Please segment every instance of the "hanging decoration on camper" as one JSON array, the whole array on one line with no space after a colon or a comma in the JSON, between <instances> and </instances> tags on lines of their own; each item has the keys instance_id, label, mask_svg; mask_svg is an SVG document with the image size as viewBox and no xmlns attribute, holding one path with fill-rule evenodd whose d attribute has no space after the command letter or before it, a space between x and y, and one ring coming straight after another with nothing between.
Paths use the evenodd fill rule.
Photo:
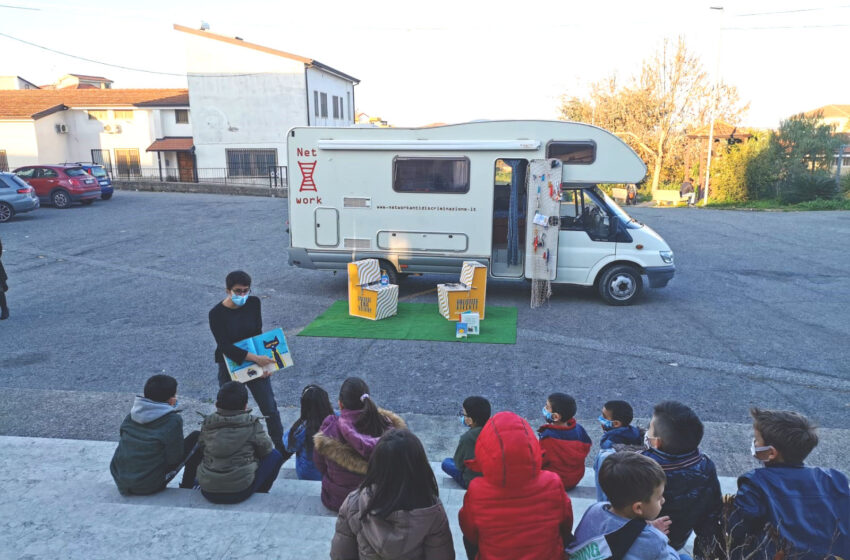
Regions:
<instances>
[{"instance_id":1,"label":"hanging decoration on camper","mask_svg":"<svg viewBox=\"0 0 850 560\"><path fill-rule=\"evenodd\" d=\"M534 218L528 222L526 239L528 240L526 266L526 276L531 278L531 308L539 307L551 297L551 281L555 279L557 271L557 251L560 223L561 161L556 159L548 160L532 160L529 165L528 176L528 207Z\"/></svg>"}]
</instances>

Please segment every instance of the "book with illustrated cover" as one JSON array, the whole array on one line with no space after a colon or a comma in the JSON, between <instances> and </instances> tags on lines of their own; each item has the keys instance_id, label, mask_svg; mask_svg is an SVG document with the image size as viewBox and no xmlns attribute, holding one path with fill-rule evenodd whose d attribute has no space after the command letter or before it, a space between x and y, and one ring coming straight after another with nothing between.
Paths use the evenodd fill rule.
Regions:
<instances>
[{"instance_id":1,"label":"book with illustrated cover","mask_svg":"<svg viewBox=\"0 0 850 560\"><path fill-rule=\"evenodd\" d=\"M272 372L292 366L293 362L282 328L277 328L265 333L233 343L238 347L256 355L263 355L273 359L276 363L262 367L253 362L248 361L241 363L236 363L224 355L225 361L232 380L244 383L261 377L264 371Z\"/></svg>"}]
</instances>

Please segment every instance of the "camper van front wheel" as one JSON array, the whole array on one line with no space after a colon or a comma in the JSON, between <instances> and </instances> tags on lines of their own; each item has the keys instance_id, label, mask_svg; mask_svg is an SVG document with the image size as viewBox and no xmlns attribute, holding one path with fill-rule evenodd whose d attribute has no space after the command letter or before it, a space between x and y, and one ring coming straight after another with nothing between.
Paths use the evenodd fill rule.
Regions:
<instances>
[{"instance_id":1,"label":"camper van front wheel","mask_svg":"<svg viewBox=\"0 0 850 560\"><path fill-rule=\"evenodd\" d=\"M604 272L599 282L599 289L601 297L610 305L624 306L634 303L641 294L643 287L642 277L639 271L633 267L626 265L619 265L611 268Z\"/></svg>"}]
</instances>

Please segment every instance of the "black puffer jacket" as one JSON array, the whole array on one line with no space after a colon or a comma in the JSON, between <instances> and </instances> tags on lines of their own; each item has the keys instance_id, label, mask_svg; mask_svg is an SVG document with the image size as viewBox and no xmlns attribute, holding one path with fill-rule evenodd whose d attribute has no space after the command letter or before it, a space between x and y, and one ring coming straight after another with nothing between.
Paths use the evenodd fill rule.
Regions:
<instances>
[{"instance_id":1,"label":"black puffer jacket","mask_svg":"<svg viewBox=\"0 0 850 560\"><path fill-rule=\"evenodd\" d=\"M667 480L663 496L665 501L659 516L669 516L671 520L669 535L670 546L678 550L684 546L693 530L698 538L694 550L695 556L699 557L698 544L705 539L710 540L716 534L722 506L722 496L715 466L711 459L697 450L683 455L672 455L657 449L650 449L642 453L660 464L665 473Z\"/></svg>"}]
</instances>

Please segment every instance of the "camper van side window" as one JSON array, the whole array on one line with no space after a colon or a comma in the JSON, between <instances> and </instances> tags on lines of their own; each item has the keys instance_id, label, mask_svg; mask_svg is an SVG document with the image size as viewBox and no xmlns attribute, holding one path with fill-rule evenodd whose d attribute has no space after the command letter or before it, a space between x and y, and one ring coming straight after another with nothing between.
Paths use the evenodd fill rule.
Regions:
<instances>
[{"instance_id":1,"label":"camper van side window","mask_svg":"<svg viewBox=\"0 0 850 560\"><path fill-rule=\"evenodd\" d=\"M547 146L547 158L553 158L558 159L567 164L573 164L586 165L594 163L596 158L596 146L595 142L583 141L551 141Z\"/></svg>"},{"instance_id":2,"label":"camper van side window","mask_svg":"<svg viewBox=\"0 0 850 560\"><path fill-rule=\"evenodd\" d=\"M393 188L396 192L417 193L451 193L460 194L468 192L470 183L469 174L469 159L465 157L428 158L424 157L396 157L393 162Z\"/></svg>"}]
</instances>

